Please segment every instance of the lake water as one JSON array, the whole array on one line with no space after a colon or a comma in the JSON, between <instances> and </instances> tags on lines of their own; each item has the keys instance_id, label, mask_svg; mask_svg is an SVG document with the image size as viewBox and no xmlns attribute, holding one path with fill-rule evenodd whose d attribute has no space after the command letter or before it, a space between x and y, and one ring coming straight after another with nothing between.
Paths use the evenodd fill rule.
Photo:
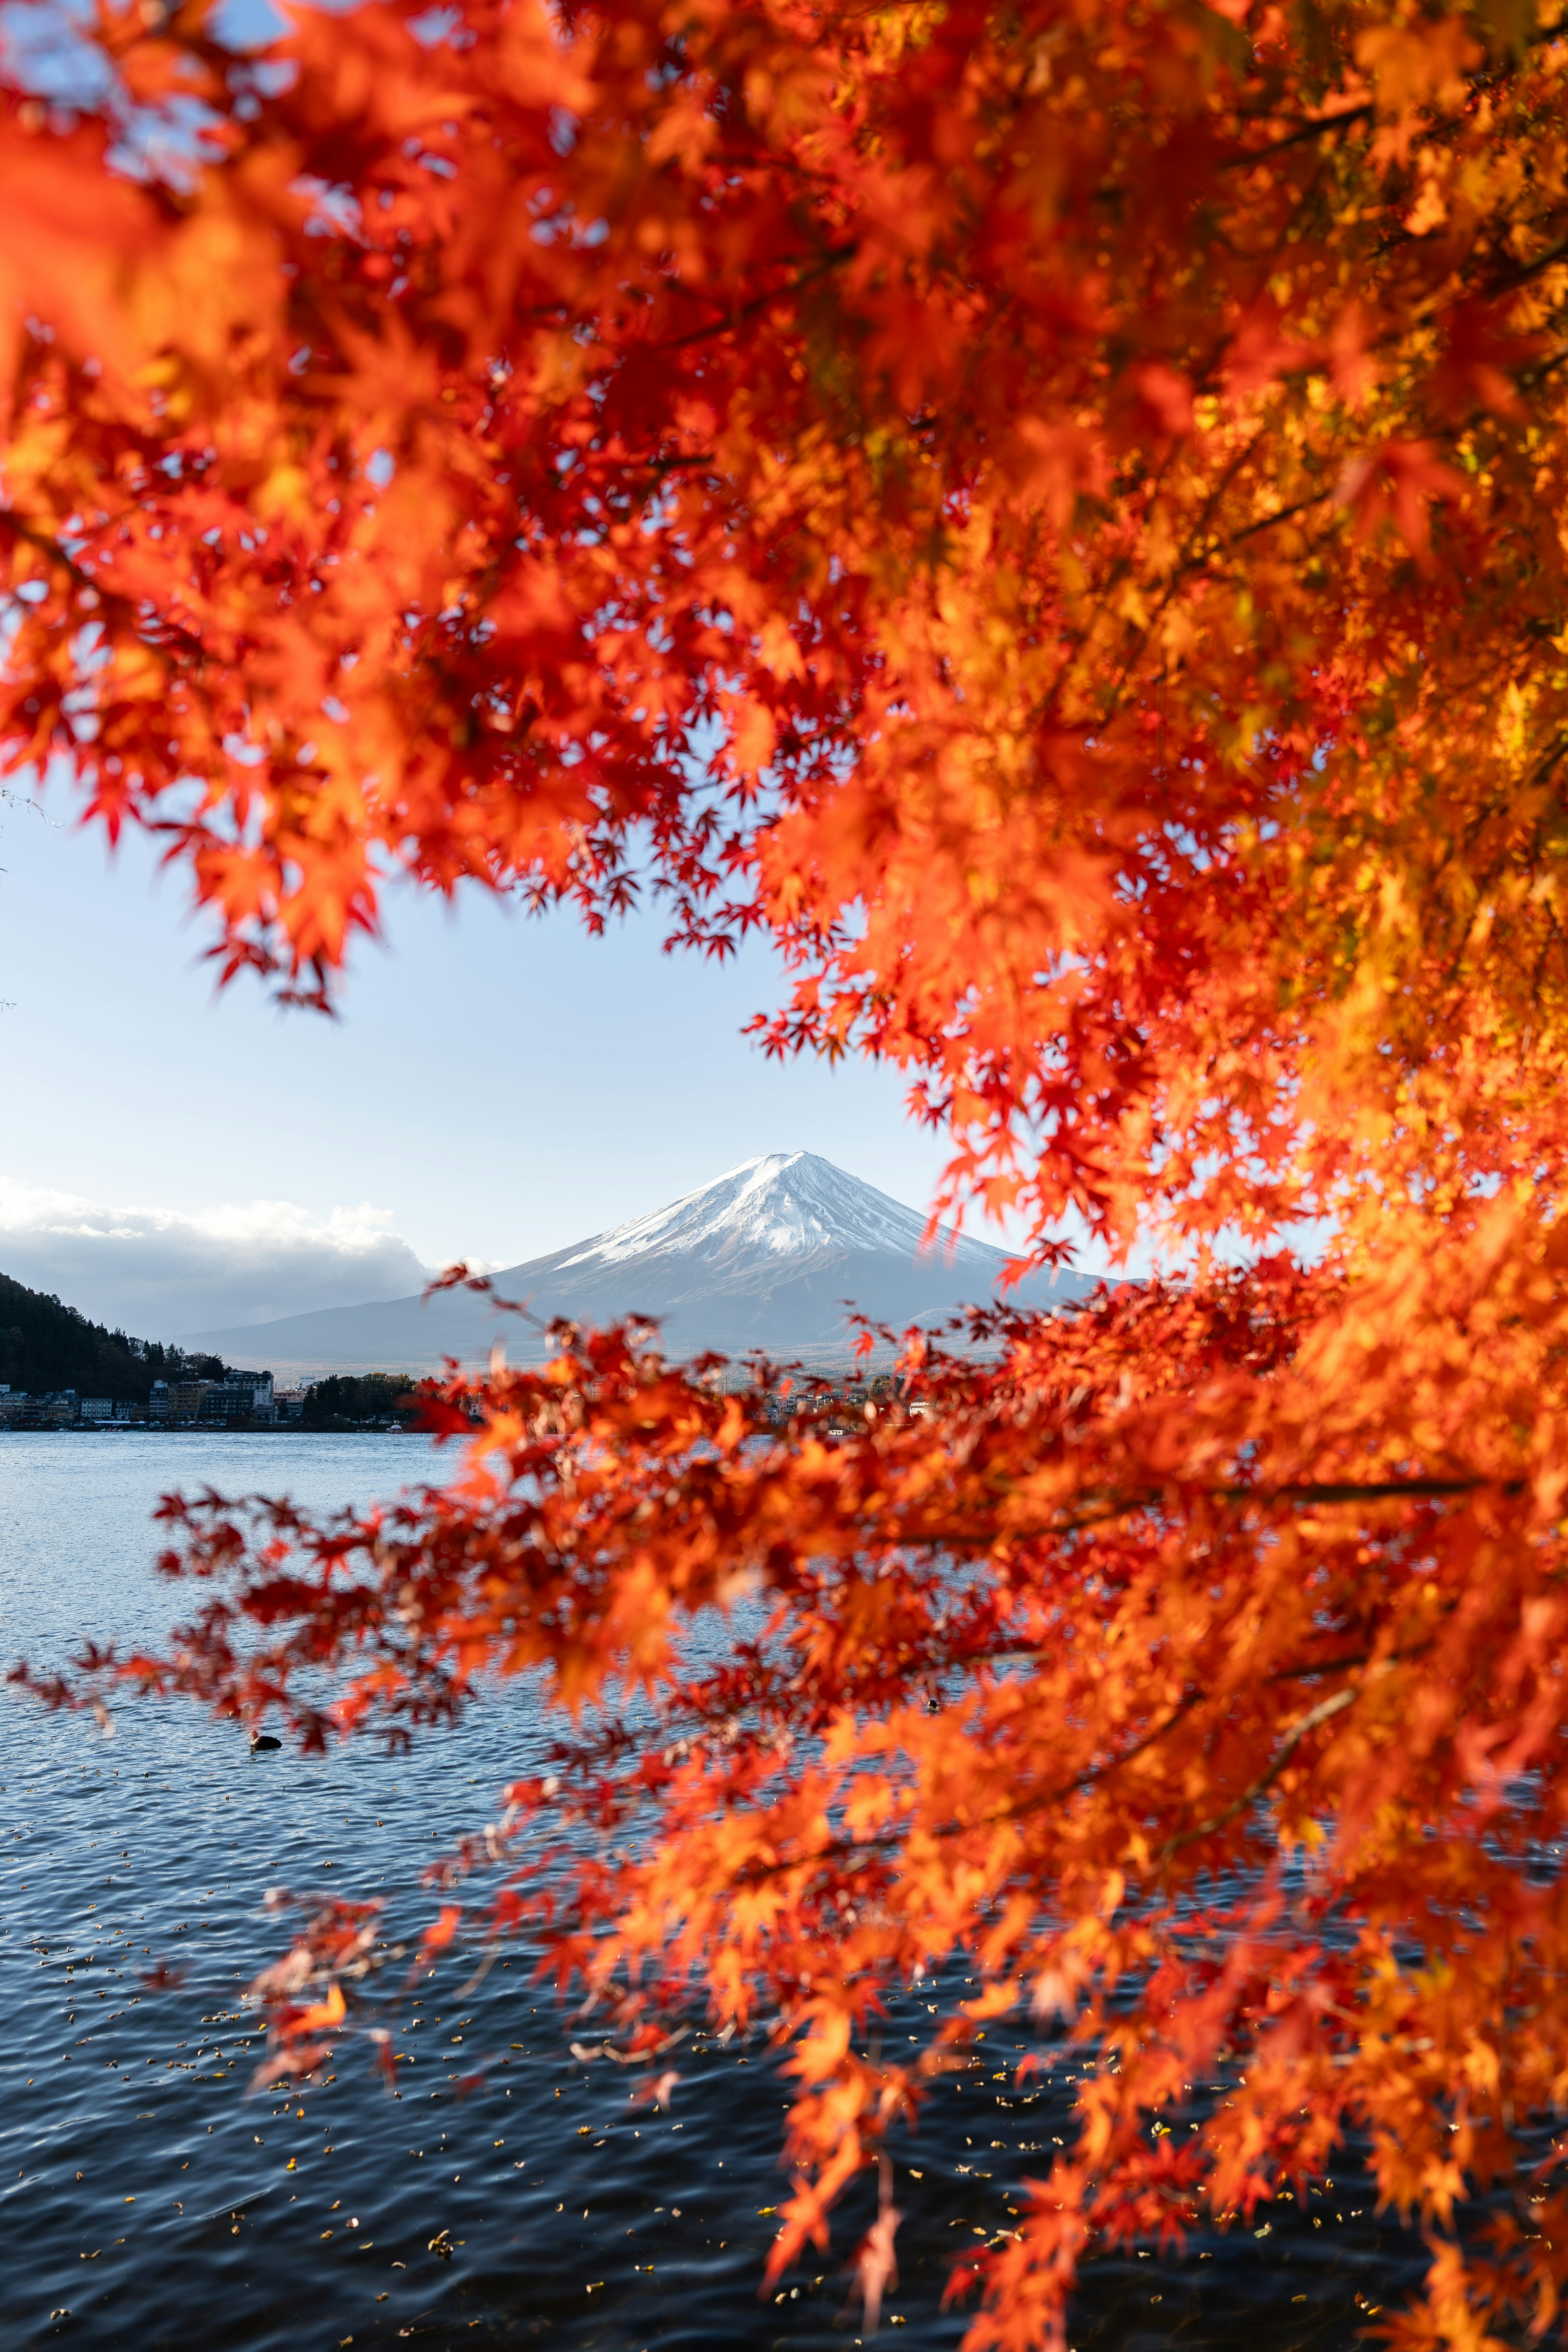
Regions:
<instances>
[{"instance_id":1,"label":"lake water","mask_svg":"<svg viewBox=\"0 0 1568 2352\"><path fill-rule=\"evenodd\" d=\"M418 1873L536 1757L541 1732L521 1695L502 1693L405 1759L357 1742L323 1759L248 1756L243 1735L184 1704L126 1703L113 1738L0 1689L0 2346L270 2347L300 2352L544 2344L581 2352L854 2346L862 2335L840 2265L873 2213L870 2183L835 2215L834 2246L763 2302L757 2294L780 2193L781 2088L761 2047L686 2046L670 2112L632 2111L619 2070L571 2058L571 2029L520 1955L464 1996L465 1964L427 1979L395 2099L350 2048L333 2079L297 2098L246 2092L262 2047L242 1992L285 1932L260 1903L274 1884L386 1898L395 1932L432 1914ZM0 1663L60 1664L86 1635L156 1641L178 1617L183 1593L153 1576L152 1507L170 1486L290 1493L318 1507L365 1502L430 1475L426 1443L405 1437L19 1433L0 1437ZM1100 2259L1087 2272L1069 2332L1079 2352L1152 2352L1152 2347L1348 2347L1371 2307L1395 2303L1425 2266L1420 2245L1375 2216L1366 2179L1351 2155L1308 2214L1282 2202L1247 2230L1198 2236L1184 2255ZM1018 2185L1071 2136L1069 2083L1019 2095L987 2065L942 2090L895 2150L900 2279L884 2315L884 2344L956 2347L968 2319L942 2297L955 2250L1008 2224ZM895 2006L885 2032L911 2040L928 2030L924 1999ZM159 1963L184 1972L173 1988L146 1981ZM427 2247L442 2229L455 2245L448 2262Z\"/></svg>"}]
</instances>

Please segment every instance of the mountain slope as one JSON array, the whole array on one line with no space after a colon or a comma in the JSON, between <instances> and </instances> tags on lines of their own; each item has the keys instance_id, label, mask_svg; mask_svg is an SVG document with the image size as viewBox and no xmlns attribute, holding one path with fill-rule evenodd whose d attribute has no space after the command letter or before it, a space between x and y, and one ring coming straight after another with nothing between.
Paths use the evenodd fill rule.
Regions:
<instances>
[{"instance_id":1,"label":"mountain slope","mask_svg":"<svg viewBox=\"0 0 1568 2352\"><path fill-rule=\"evenodd\" d=\"M757 1158L658 1210L494 1276L501 1297L525 1301L542 1321L560 1315L603 1324L633 1312L658 1318L670 1352L683 1357L710 1347L732 1354L754 1349L815 1361L843 1360L848 1350L847 1299L874 1320L902 1328L994 1297L1006 1254L966 1235L947 1249L922 1250L923 1217L814 1154L795 1153ZM482 1360L499 1335L516 1362L540 1354L543 1344L530 1326L466 1293L446 1293L427 1302L407 1298L320 1311L203 1338L207 1346L244 1343L278 1368L308 1372L379 1368L417 1370L449 1354L469 1362ZM1018 1296L1031 1305L1057 1304L1090 1287L1081 1276L1026 1283Z\"/></svg>"}]
</instances>

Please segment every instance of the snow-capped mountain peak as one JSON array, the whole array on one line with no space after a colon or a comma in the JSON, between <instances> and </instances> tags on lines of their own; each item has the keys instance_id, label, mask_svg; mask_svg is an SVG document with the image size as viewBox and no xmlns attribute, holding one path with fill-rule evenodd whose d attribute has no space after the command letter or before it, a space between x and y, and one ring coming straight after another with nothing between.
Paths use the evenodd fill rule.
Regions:
<instances>
[{"instance_id":1,"label":"snow-capped mountain peak","mask_svg":"<svg viewBox=\"0 0 1568 2352\"><path fill-rule=\"evenodd\" d=\"M615 1265L665 1254L730 1263L807 1258L849 1250L891 1252L907 1264L921 1255L972 1267L992 1278L1005 1253L962 1235L953 1249L940 1244L934 1253L922 1252L925 1217L814 1153L759 1155L664 1207L595 1235L561 1262L562 1266Z\"/></svg>"},{"instance_id":2,"label":"snow-capped mountain peak","mask_svg":"<svg viewBox=\"0 0 1568 2352\"><path fill-rule=\"evenodd\" d=\"M760 1155L661 1208L496 1274L498 1297L526 1303L540 1326L557 1317L600 1328L632 1315L658 1319L663 1344L677 1361L712 1349L733 1358L752 1351L841 1369L848 1362L854 1310L888 1331L943 1325L961 1308L995 1299L1007 1260L1004 1251L973 1238L922 1250L923 1215L815 1154ZM518 1353L542 1354L551 1343L469 1293L451 1292L320 1311L266 1327L268 1363L309 1370L433 1368L445 1356L482 1363L498 1336ZM1026 1283L1009 1301L1049 1309L1085 1294L1090 1280L1069 1274ZM218 1333L203 1341L251 1355L254 1333Z\"/></svg>"}]
</instances>

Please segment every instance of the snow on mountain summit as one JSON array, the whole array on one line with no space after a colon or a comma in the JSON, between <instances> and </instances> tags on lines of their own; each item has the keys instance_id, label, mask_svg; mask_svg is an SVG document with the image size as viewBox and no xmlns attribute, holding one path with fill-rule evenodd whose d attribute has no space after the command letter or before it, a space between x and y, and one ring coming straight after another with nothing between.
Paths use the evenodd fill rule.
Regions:
<instances>
[{"instance_id":1,"label":"snow on mountain summit","mask_svg":"<svg viewBox=\"0 0 1568 2352\"><path fill-rule=\"evenodd\" d=\"M964 1236L923 1251L925 1217L814 1153L758 1155L666 1206L596 1234L558 1263L565 1266L612 1265L666 1253L730 1264L821 1256L845 1250L892 1252L907 1264L918 1256L974 1268L993 1280L1005 1253Z\"/></svg>"}]
</instances>

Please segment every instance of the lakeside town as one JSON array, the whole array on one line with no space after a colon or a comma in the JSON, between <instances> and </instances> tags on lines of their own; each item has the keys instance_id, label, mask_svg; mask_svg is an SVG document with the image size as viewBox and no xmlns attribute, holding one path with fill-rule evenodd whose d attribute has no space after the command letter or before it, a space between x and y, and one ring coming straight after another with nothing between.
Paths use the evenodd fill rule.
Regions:
<instances>
[{"instance_id":1,"label":"lakeside town","mask_svg":"<svg viewBox=\"0 0 1568 2352\"><path fill-rule=\"evenodd\" d=\"M196 1429L259 1430L293 1427L323 1429L394 1430L407 1426L415 1409L415 1375L329 1375L279 1390L270 1371L228 1370L219 1379L154 1380L144 1405L136 1400L79 1393L69 1387L33 1396L0 1382L0 1432L78 1429L106 1431ZM816 1380L809 1384L816 1410L826 1410L825 1434L847 1436L889 1408L923 1418L932 1410L927 1401L908 1399L905 1381L884 1374L868 1379ZM807 1391L794 1395L787 1387L769 1401L767 1418L778 1426L800 1410Z\"/></svg>"},{"instance_id":2,"label":"lakeside town","mask_svg":"<svg viewBox=\"0 0 1568 2352\"><path fill-rule=\"evenodd\" d=\"M73 1429L102 1432L195 1430L395 1430L406 1426L416 1412L411 1393L419 1382L417 1374L326 1375L279 1389L271 1371L226 1369L210 1375L153 1380L143 1397L95 1393L67 1386L32 1392L0 1382L0 1432Z\"/></svg>"},{"instance_id":3,"label":"lakeside town","mask_svg":"<svg viewBox=\"0 0 1568 2352\"><path fill-rule=\"evenodd\" d=\"M80 1393L69 1387L33 1395L0 1383L0 1429L89 1428L116 1429L205 1426L269 1427L304 1421L313 1382L278 1390L270 1371L235 1371L222 1378L153 1381L145 1405L130 1399Z\"/></svg>"}]
</instances>

